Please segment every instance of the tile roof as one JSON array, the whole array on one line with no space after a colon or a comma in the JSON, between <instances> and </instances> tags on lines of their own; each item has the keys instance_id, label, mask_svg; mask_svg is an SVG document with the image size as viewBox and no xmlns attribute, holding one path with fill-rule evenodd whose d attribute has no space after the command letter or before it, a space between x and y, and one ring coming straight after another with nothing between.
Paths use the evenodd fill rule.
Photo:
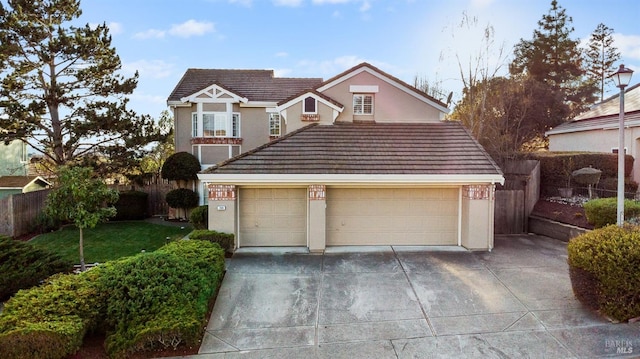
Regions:
<instances>
[{"instance_id":1,"label":"tile roof","mask_svg":"<svg viewBox=\"0 0 640 359\"><path fill-rule=\"evenodd\" d=\"M307 89L310 89L323 82L321 78L286 78L274 77L273 70L245 70L223 69L188 69L170 95L167 101L178 101L182 98L191 95L212 85L217 84L237 94L247 98L251 101L280 101Z\"/></svg>"},{"instance_id":2,"label":"tile roof","mask_svg":"<svg viewBox=\"0 0 640 359\"><path fill-rule=\"evenodd\" d=\"M577 116L573 121L577 121L592 118L619 114L620 110L620 99L619 94L616 94L595 105L593 108ZM629 87L625 91L625 113L629 112L640 111L640 83L636 84L636 85Z\"/></svg>"},{"instance_id":3,"label":"tile roof","mask_svg":"<svg viewBox=\"0 0 640 359\"><path fill-rule=\"evenodd\" d=\"M619 95L615 95L594 106L593 108L577 116L572 120L559 125L546 132L547 135L602 129L609 128L617 128L619 123L620 104ZM625 126L636 127L640 126L640 83L628 88L625 92Z\"/></svg>"},{"instance_id":4,"label":"tile roof","mask_svg":"<svg viewBox=\"0 0 640 359\"><path fill-rule=\"evenodd\" d=\"M281 138L209 168L201 172L207 174L337 174L380 174L463 175L474 174L502 175L501 170L491 158L463 126L453 122L422 124L357 124L337 123L333 125L323 125L313 124L288 134Z\"/></svg>"},{"instance_id":5,"label":"tile roof","mask_svg":"<svg viewBox=\"0 0 640 359\"><path fill-rule=\"evenodd\" d=\"M26 186L36 180L44 181L44 185L49 185L43 180L38 176L0 176L0 188L22 188Z\"/></svg>"}]
</instances>

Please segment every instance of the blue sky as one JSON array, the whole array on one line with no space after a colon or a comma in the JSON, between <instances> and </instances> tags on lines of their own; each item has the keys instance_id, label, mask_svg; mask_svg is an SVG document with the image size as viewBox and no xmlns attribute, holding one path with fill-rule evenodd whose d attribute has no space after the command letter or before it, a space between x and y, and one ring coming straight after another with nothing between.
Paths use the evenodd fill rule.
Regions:
<instances>
[{"instance_id":1,"label":"blue sky","mask_svg":"<svg viewBox=\"0 0 640 359\"><path fill-rule=\"evenodd\" d=\"M495 43L488 67L494 69L498 64L496 50L502 45L508 58L512 55L513 47L521 38L531 39L538 22L549 9L552 0L253 0L85 0L80 3L83 13L79 21L83 23L108 23L113 37L113 43L123 63L123 70L129 74L138 69L140 75L139 84L129 103L132 109L156 117L166 108L166 99L187 68L273 69L278 77L321 77L326 79L361 62L366 61L411 84L416 75L434 82L439 80L444 91L454 91L454 99L458 98L462 88L459 64L468 69L471 57L480 52L481 30L489 23L495 30ZM573 19L573 39L587 39L600 22L615 30L616 45L622 54L622 63L637 71L631 84L640 83L640 0L558 0ZM477 26L466 30L458 27L464 13L477 20ZM609 94L615 94L617 89L611 87ZM505 64L498 73L507 72Z\"/></svg>"}]
</instances>

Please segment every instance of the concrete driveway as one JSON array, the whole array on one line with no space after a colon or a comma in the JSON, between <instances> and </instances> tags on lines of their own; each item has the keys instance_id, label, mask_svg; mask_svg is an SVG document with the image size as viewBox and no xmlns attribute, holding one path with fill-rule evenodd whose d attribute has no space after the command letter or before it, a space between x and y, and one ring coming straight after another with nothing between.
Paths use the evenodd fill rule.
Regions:
<instances>
[{"instance_id":1,"label":"concrete driveway","mask_svg":"<svg viewBox=\"0 0 640 359\"><path fill-rule=\"evenodd\" d=\"M431 247L352 247L330 248L323 256L269 249L262 252L240 250L231 259L197 358L525 358L636 357L640 355L640 324L613 324L582 307L573 297L566 261L566 243L540 236L497 236L495 248L491 253L470 252L457 248Z\"/></svg>"}]
</instances>

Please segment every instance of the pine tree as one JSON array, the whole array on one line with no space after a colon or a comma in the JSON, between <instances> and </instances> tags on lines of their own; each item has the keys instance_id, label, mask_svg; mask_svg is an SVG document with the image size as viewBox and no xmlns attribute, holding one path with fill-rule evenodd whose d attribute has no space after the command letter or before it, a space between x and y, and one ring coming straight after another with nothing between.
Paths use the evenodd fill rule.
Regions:
<instances>
[{"instance_id":1,"label":"pine tree","mask_svg":"<svg viewBox=\"0 0 640 359\"><path fill-rule=\"evenodd\" d=\"M79 0L8 0L0 3L0 113L5 112L0 118L0 140L8 141L19 139L44 156L44 163L49 163L52 168L81 161L110 166L105 172L128 165L130 160L142 156L144 146L160 137L152 119L146 115L140 116L127 107L128 97L137 86L138 74L128 78L118 73L121 69L121 61L112 45L107 24L76 26L71 24L82 14Z\"/></svg>"},{"instance_id":2,"label":"pine tree","mask_svg":"<svg viewBox=\"0 0 640 359\"><path fill-rule=\"evenodd\" d=\"M514 59L510 66L511 75L524 74L530 76L535 80L544 83L554 91L559 91L571 109L570 116L576 115L593 102L596 89L593 83L585 79L586 72L581 65L583 59L578 40L573 40L570 36L574 29L571 25L573 21L571 17L566 14L566 10L558 5L557 1L553 0L548 14L544 15L538 23L538 28L534 32L532 41L521 39L514 49ZM557 111L557 123L563 122L567 118L560 118L562 111ZM541 109L555 114L555 109Z\"/></svg>"},{"instance_id":3,"label":"pine tree","mask_svg":"<svg viewBox=\"0 0 640 359\"><path fill-rule=\"evenodd\" d=\"M614 30L601 23L600 23L591 35L585 57L587 68L587 72L590 79L599 85L600 101L604 100L605 84L610 75L616 71L615 62L619 60L621 56L617 48L613 46L614 40L612 35Z\"/></svg>"}]
</instances>

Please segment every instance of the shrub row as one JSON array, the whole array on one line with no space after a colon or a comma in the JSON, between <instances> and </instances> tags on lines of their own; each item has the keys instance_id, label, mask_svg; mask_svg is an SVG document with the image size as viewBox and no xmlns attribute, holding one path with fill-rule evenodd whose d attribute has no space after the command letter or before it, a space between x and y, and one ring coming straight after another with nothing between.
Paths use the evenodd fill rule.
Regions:
<instances>
[{"instance_id":1,"label":"shrub row","mask_svg":"<svg viewBox=\"0 0 640 359\"><path fill-rule=\"evenodd\" d=\"M208 229L208 205L204 205L195 208L191 212L189 218L190 223L192 223L195 229Z\"/></svg>"},{"instance_id":2,"label":"shrub row","mask_svg":"<svg viewBox=\"0 0 640 359\"><path fill-rule=\"evenodd\" d=\"M44 358L48 359L63 358L77 351L81 346L85 333L96 325L96 320L102 316L100 312L103 307L104 293L97 287L95 279L96 272L90 271L80 275L64 274L57 274L49 278L42 286L20 291L6 303L0 319L0 351L4 358Z\"/></svg>"},{"instance_id":3,"label":"shrub row","mask_svg":"<svg viewBox=\"0 0 640 359\"><path fill-rule=\"evenodd\" d=\"M617 220L617 198L602 198L588 201L583 206L587 220L591 224L593 224L595 228L600 228L612 224L616 224ZM640 216L640 203L632 200L624 200L624 218L630 218Z\"/></svg>"},{"instance_id":4,"label":"shrub row","mask_svg":"<svg viewBox=\"0 0 640 359\"><path fill-rule=\"evenodd\" d=\"M36 248L26 243L11 239L7 237L0 236L0 279L0 301L4 301L19 290L35 286L48 277L56 273L65 272L69 272L73 270L73 263L65 261L59 256Z\"/></svg>"},{"instance_id":5,"label":"shrub row","mask_svg":"<svg viewBox=\"0 0 640 359\"><path fill-rule=\"evenodd\" d=\"M566 186L567 179L567 175L580 168L591 167L598 169L602 171L600 182L612 181L608 178L617 178L617 167L618 155L613 153L564 152L535 152L526 155L527 159L540 160L540 180L544 185L542 190L547 192L554 191L554 193L543 193L543 195L557 195L555 189ZM629 177L632 171L634 159L631 155L625 155L625 177ZM637 188L637 184L629 181L627 192L633 192ZM612 189L616 189L615 185Z\"/></svg>"},{"instance_id":6,"label":"shrub row","mask_svg":"<svg viewBox=\"0 0 640 359\"><path fill-rule=\"evenodd\" d=\"M640 265L640 226L630 226L620 227L612 225L585 233L571 240L568 245L568 259L573 290L577 298L586 305L615 320L623 321L640 316L640 277L637 272Z\"/></svg>"},{"instance_id":7,"label":"shrub row","mask_svg":"<svg viewBox=\"0 0 640 359\"><path fill-rule=\"evenodd\" d=\"M40 287L19 291L16 296L7 302L0 318L0 351L8 358L63 358L78 350L87 331L99 330L107 333L105 346L112 357L125 357L136 352L170 345L174 347L181 344L195 345L201 337L208 304L222 278L224 267L224 251L215 244L193 240L173 242L155 251L111 262L78 275L57 275Z\"/></svg>"},{"instance_id":8,"label":"shrub row","mask_svg":"<svg viewBox=\"0 0 640 359\"><path fill-rule=\"evenodd\" d=\"M204 240L215 243L219 244L221 248L228 252L232 252L234 248L234 235L232 234L224 233L211 230L195 230L189 234L189 238L197 240Z\"/></svg>"}]
</instances>

